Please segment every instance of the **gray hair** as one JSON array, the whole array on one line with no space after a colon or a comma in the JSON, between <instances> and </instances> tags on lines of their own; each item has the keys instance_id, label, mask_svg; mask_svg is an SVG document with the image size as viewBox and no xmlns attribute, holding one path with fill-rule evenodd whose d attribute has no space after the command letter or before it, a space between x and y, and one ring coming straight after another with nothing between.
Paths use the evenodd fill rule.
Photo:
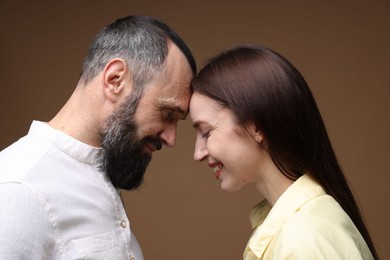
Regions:
<instances>
[{"instance_id":1,"label":"gray hair","mask_svg":"<svg viewBox=\"0 0 390 260\"><path fill-rule=\"evenodd\" d=\"M146 16L128 16L117 20L103 28L96 36L84 60L83 67L80 77L80 83L87 84L100 72L109 61L115 58L120 58L124 60L132 75L135 90L141 91L142 87L156 77L161 71L168 52L168 40L170 40L180 48L188 60L194 74L196 73L196 67L194 59L189 49L181 38L169 27L165 24L153 18Z\"/></svg>"}]
</instances>

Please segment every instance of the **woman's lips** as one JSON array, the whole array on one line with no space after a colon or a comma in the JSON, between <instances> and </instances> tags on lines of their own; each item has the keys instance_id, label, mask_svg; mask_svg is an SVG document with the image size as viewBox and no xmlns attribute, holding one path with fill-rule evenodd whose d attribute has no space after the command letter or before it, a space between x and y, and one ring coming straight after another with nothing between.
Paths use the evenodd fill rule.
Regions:
<instances>
[{"instance_id":1,"label":"woman's lips","mask_svg":"<svg viewBox=\"0 0 390 260\"><path fill-rule=\"evenodd\" d=\"M222 163L216 162L218 163L209 163L209 168L210 166L213 170L215 174L215 178L218 179L219 179L220 175L221 175L223 166Z\"/></svg>"}]
</instances>

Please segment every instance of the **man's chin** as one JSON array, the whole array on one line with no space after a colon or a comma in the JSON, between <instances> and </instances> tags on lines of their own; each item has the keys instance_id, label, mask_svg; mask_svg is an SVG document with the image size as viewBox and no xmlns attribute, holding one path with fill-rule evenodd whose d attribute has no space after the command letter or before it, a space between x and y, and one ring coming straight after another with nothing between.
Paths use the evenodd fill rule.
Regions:
<instances>
[{"instance_id":1,"label":"man's chin","mask_svg":"<svg viewBox=\"0 0 390 260\"><path fill-rule=\"evenodd\" d=\"M134 176L133 172L131 178L128 175L127 178L115 178L110 175L111 179L112 182L115 187L119 189L130 190L135 190L141 187L142 184L144 180L144 173L141 175Z\"/></svg>"},{"instance_id":2,"label":"man's chin","mask_svg":"<svg viewBox=\"0 0 390 260\"><path fill-rule=\"evenodd\" d=\"M145 173L148 165L151 160L151 155L146 154L137 160L137 163L126 163L121 169L117 169L114 171L108 171L108 173L114 186L119 189L132 190L139 188L143 182Z\"/></svg>"}]
</instances>

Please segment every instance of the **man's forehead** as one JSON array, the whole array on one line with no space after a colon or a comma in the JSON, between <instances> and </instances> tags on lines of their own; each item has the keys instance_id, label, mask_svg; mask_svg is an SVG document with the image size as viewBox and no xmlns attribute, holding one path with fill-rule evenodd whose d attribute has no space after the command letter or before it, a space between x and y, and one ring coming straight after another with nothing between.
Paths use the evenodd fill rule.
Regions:
<instances>
[{"instance_id":1,"label":"man's forehead","mask_svg":"<svg viewBox=\"0 0 390 260\"><path fill-rule=\"evenodd\" d=\"M177 98L163 99L160 100L160 105L161 107L169 109L175 112L180 114L184 117L186 117L188 115L189 111L189 106L190 94L186 95L184 95L180 97Z\"/></svg>"}]
</instances>

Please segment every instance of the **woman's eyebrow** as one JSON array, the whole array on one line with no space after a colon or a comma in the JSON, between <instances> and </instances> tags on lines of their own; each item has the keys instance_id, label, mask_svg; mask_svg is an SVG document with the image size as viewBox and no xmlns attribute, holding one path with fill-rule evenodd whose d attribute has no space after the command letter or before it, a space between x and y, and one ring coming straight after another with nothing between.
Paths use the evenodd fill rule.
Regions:
<instances>
[{"instance_id":1,"label":"woman's eyebrow","mask_svg":"<svg viewBox=\"0 0 390 260\"><path fill-rule=\"evenodd\" d=\"M209 124L205 121L201 120L197 120L193 123L192 127L193 125L193 128L197 128L201 125L207 125Z\"/></svg>"}]
</instances>

